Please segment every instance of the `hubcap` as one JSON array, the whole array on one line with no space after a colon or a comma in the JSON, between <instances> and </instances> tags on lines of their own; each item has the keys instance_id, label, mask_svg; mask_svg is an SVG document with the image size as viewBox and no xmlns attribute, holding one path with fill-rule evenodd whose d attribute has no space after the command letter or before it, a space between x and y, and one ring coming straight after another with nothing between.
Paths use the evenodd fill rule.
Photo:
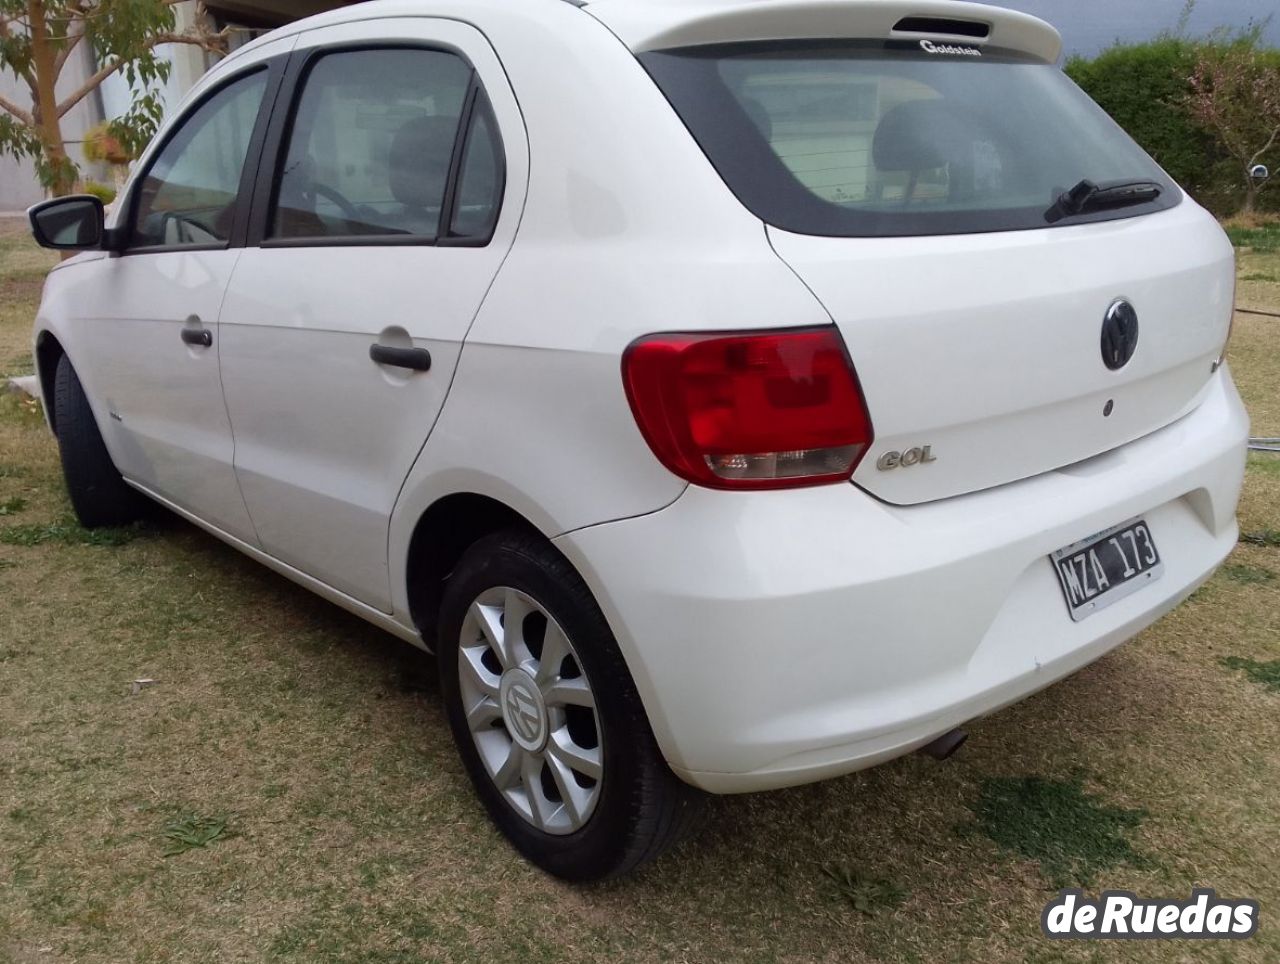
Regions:
<instances>
[{"instance_id":1,"label":"hubcap","mask_svg":"<svg viewBox=\"0 0 1280 964\"><path fill-rule=\"evenodd\" d=\"M595 698L572 643L556 621L534 599L512 588L500 587L486 591L472 603L462 627L458 665L460 692L473 740L487 772L509 805L534 827L560 836L580 830L593 814L603 780L603 751Z\"/></svg>"}]
</instances>

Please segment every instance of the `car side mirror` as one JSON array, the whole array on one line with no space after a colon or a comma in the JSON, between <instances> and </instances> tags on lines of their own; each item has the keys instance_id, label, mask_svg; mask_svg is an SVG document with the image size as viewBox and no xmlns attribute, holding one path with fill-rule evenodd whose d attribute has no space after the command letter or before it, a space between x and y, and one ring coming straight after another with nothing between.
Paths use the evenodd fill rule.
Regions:
<instances>
[{"instance_id":1,"label":"car side mirror","mask_svg":"<svg viewBox=\"0 0 1280 964\"><path fill-rule=\"evenodd\" d=\"M1266 182L1270 177L1269 169L1266 165L1258 164L1251 168L1250 173L1251 179L1260 184Z\"/></svg>"},{"instance_id":2,"label":"car side mirror","mask_svg":"<svg viewBox=\"0 0 1280 964\"><path fill-rule=\"evenodd\" d=\"M95 250L101 248L105 233L105 209L102 201L95 196L84 195L51 199L36 205L29 210L28 214L35 240L41 247L61 251Z\"/></svg>"}]
</instances>

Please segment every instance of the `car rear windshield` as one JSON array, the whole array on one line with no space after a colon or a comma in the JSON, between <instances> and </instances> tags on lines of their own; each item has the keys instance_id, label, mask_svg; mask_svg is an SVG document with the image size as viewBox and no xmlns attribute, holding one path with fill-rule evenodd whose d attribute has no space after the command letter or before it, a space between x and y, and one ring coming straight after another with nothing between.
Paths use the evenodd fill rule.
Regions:
<instances>
[{"instance_id":1,"label":"car rear windshield","mask_svg":"<svg viewBox=\"0 0 1280 964\"><path fill-rule=\"evenodd\" d=\"M862 237L938 235L1031 229L1137 216L1177 205L1182 194L1152 160L1056 66L1007 52L929 43L777 42L696 47L642 54L643 63L735 194L756 215L779 228L812 235ZM1158 187L1158 195L1148 187L1124 202L1079 204L1066 216L1050 214L1058 198L1087 181L1102 187L1149 181Z\"/></svg>"}]
</instances>

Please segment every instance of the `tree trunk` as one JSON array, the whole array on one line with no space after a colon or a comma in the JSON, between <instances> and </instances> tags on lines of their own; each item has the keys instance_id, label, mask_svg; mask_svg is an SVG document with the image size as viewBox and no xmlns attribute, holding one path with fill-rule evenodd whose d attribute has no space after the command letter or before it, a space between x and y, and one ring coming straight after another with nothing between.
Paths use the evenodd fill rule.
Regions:
<instances>
[{"instance_id":1,"label":"tree trunk","mask_svg":"<svg viewBox=\"0 0 1280 964\"><path fill-rule=\"evenodd\" d=\"M1256 212L1259 189L1251 178L1247 182L1245 199L1240 212L1241 215L1250 216Z\"/></svg>"},{"instance_id":2,"label":"tree trunk","mask_svg":"<svg viewBox=\"0 0 1280 964\"><path fill-rule=\"evenodd\" d=\"M28 0L27 11L32 48L32 62L36 83L33 93L33 114L44 155L44 171L42 180L54 196L66 196L74 191L77 170L68 155L63 138L57 100L57 52L49 35L44 0Z\"/></svg>"}]
</instances>

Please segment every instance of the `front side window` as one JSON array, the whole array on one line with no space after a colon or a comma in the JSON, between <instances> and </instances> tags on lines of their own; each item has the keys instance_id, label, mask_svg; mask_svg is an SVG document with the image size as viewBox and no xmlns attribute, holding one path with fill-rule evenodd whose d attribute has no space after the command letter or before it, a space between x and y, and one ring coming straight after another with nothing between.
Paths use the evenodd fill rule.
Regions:
<instances>
[{"instance_id":1,"label":"front side window","mask_svg":"<svg viewBox=\"0 0 1280 964\"><path fill-rule=\"evenodd\" d=\"M262 69L227 85L203 103L181 126L159 154L142 180L132 225L132 247L153 247L216 246L230 241L239 190L251 139L267 86L268 72Z\"/></svg>"},{"instance_id":2,"label":"front side window","mask_svg":"<svg viewBox=\"0 0 1280 964\"><path fill-rule=\"evenodd\" d=\"M496 202L492 195L497 169L487 170L483 140L472 135L462 166L465 197L443 233L441 226L455 165L455 148L466 120L472 92L473 70L461 57L448 52L423 49L381 49L330 53L316 61L306 78L286 146L271 224L271 238L308 240L361 238L429 242L488 217Z\"/></svg>"},{"instance_id":3,"label":"front side window","mask_svg":"<svg viewBox=\"0 0 1280 964\"><path fill-rule=\"evenodd\" d=\"M1181 194L1156 164L1055 66L997 50L952 55L929 52L917 44L855 42L787 43L692 48L642 55L643 62L736 195L765 222L801 233L832 236L905 236L1027 229L1148 213L1177 204ZM1047 219L1055 200L1087 179L1100 186L1145 183L1143 204L1096 204L1072 218Z\"/></svg>"}]
</instances>

